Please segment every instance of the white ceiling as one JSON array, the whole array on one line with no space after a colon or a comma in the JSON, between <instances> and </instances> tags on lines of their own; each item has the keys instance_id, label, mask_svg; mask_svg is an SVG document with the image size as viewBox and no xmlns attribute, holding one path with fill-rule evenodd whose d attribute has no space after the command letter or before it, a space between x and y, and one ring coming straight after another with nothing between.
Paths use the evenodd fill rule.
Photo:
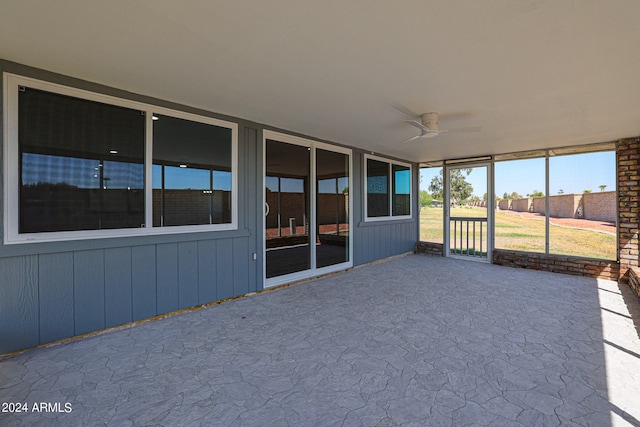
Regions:
<instances>
[{"instance_id":1,"label":"white ceiling","mask_svg":"<svg viewBox=\"0 0 640 427\"><path fill-rule=\"evenodd\" d=\"M3 0L0 9L0 58L147 95L205 109L372 151L415 161L428 161L606 141L640 134L640 0L440 0L366 0L292 1L128 0L90 1L64 0ZM433 111L440 112L440 129L482 126L481 132L451 133L403 144L397 143L418 133L417 129L403 122L410 111L416 114Z\"/></svg>"}]
</instances>

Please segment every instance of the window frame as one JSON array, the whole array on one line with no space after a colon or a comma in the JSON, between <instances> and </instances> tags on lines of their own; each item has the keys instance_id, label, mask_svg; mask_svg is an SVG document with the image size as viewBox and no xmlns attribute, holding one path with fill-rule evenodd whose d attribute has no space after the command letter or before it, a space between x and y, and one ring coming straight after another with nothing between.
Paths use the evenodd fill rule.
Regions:
<instances>
[{"instance_id":1,"label":"window frame","mask_svg":"<svg viewBox=\"0 0 640 427\"><path fill-rule=\"evenodd\" d=\"M237 230L238 226L238 124L210 117L146 103L126 99L5 72L3 76L3 118L4 122L3 141L3 223L4 229L3 238L4 244L34 243L139 236ZM145 116L144 195L145 221L144 226L139 228L128 228L25 233L19 233L19 161L18 119L19 121L18 98L20 85L53 93L116 106L138 110ZM153 117L154 113L230 129L231 133L231 177L232 183L231 222L222 224L186 225L158 227L153 226L152 168L153 164Z\"/></svg>"},{"instance_id":2,"label":"window frame","mask_svg":"<svg viewBox=\"0 0 640 427\"><path fill-rule=\"evenodd\" d=\"M545 185L544 189L545 197L545 237L544 243L545 249L541 252L536 252L529 250L520 250L523 252L535 254L570 257L577 258L590 258L583 255L578 255L566 253L554 253L551 249L550 208L550 197L555 196L550 194L551 182L551 172L550 162L553 158L586 154L611 152L616 158L618 149L617 142L606 142L583 145L567 146L510 153L495 155L492 161L494 169L497 163L512 161L532 159L544 159L544 173ZM620 255L617 249L619 245L619 233L616 233L616 260L607 258L594 258L606 261L618 261ZM493 249L509 251L517 251L514 249L496 247L495 242L495 219L494 222L494 236ZM495 199L495 187L496 183L494 174L493 178L494 196L494 210L497 203ZM618 183L615 179L615 185L616 199L618 196ZM618 164L613 165L614 173L617 177L617 170ZM619 218L616 217L616 229L619 229Z\"/></svg>"},{"instance_id":3,"label":"window frame","mask_svg":"<svg viewBox=\"0 0 640 427\"><path fill-rule=\"evenodd\" d=\"M413 165L409 163L394 160L370 154L364 154L363 181L363 191L364 195L363 202L364 222L370 222L408 220L413 219L414 193L413 183L414 179L413 172ZM388 208L389 215L385 216L370 217L368 211L368 160L370 159L388 164L389 178ZM409 199L410 201L409 208L410 215L394 215L393 210L395 189L393 173L393 165L405 167L408 167L410 179L409 184Z\"/></svg>"}]
</instances>

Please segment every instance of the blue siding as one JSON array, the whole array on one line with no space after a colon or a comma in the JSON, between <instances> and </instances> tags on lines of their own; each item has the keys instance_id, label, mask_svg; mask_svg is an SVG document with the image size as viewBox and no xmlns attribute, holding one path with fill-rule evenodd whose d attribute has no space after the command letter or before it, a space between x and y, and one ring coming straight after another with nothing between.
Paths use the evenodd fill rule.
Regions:
<instances>
[{"instance_id":1,"label":"blue siding","mask_svg":"<svg viewBox=\"0 0 640 427\"><path fill-rule=\"evenodd\" d=\"M178 245L174 243L170 244L164 244L156 246L156 252L157 262L156 266L157 270L157 314L161 314L171 312L179 309L178 265Z\"/></svg>"},{"instance_id":2,"label":"blue siding","mask_svg":"<svg viewBox=\"0 0 640 427\"><path fill-rule=\"evenodd\" d=\"M233 275L234 270L233 265L233 248L231 239L222 239L217 241L217 245L216 270L217 290L218 299L225 299L234 296Z\"/></svg>"},{"instance_id":3,"label":"blue siding","mask_svg":"<svg viewBox=\"0 0 640 427\"><path fill-rule=\"evenodd\" d=\"M19 257L0 259L0 284L2 291L0 299L0 354L9 352L36 345L39 341L37 270L36 256Z\"/></svg>"},{"instance_id":4,"label":"blue siding","mask_svg":"<svg viewBox=\"0 0 640 427\"><path fill-rule=\"evenodd\" d=\"M234 239L233 244L234 273L233 280L233 295L241 295L249 292L248 274L249 266L249 251L247 239Z\"/></svg>"},{"instance_id":5,"label":"blue siding","mask_svg":"<svg viewBox=\"0 0 640 427\"><path fill-rule=\"evenodd\" d=\"M73 302L74 298L73 281L73 253L69 252L40 255L38 269L40 342L50 342L73 336L75 331L74 326L74 307Z\"/></svg>"},{"instance_id":6,"label":"blue siding","mask_svg":"<svg viewBox=\"0 0 640 427\"><path fill-rule=\"evenodd\" d=\"M178 246L178 257L179 255L178 268L179 298L179 308L181 309L195 306L199 304L198 289L198 259L197 242L181 242Z\"/></svg>"},{"instance_id":7,"label":"blue siding","mask_svg":"<svg viewBox=\"0 0 640 427\"><path fill-rule=\"evenodd\" d=\"M75 332L77 335L87 333L105 328L105 316L104 269L104 250L90 250L88 251L78 252L74 253L73 267L74 271L74 316Z\"/></svg>"},{"instance_id":8,"label":"blue siding","mask_svg":"<svg viewBox=\"0 0 640 427\"><path fill-rule=\"evenodd\" d=\"M156 302L157 298L156 289L156 255L155 246L150 245L138 246L132 248L131 282L132 290L132 320L136 321L157 315L157 306Z\"/></svg>"},{"instance_id":9,"label":"blue siding","mask_svg":"<svg viewBox=\"0 0 640 427\"><path fill-rule=\"evenodd\" d=\"M217 245L215 240L198 241L198 269L199 273L198 278L199 304L204 304L218 299L217 294L217 284L216 265L217 253L216 251Z\"/></svg>"},{"instance_id":10,"label":"blue siding","mask_svg":"<svg viewBox=\"0 0 640 427\"><path fill-rule=\"evenodd\" d=\"M106 326L110 327L127 323L132 321L132 297L131 248L111 248L104 251L105 267L105 318Z\"/></svg>"}]
</instances>

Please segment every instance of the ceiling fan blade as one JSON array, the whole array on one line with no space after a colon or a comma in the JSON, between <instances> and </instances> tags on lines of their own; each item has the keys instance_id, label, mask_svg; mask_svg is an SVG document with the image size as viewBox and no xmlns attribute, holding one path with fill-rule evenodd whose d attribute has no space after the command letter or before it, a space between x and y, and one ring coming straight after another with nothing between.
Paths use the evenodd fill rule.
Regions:
<instances>
[{"instance_id":1,"label":"ceiling fan blade","mask_svg":"<svg viewBox=\"0 0 640 427\"><path fill-rule=\"evenodd\" d=\"M421 123L417 121L413 120L406 120L405 122L422 130L423 131L427 132L431 132L432 131Z\"/></svg>"},{"instance_id":2,"label":"ceiling fan blade","mask_svg":"<svg viewBox=\"0 0 640 427\"><path fill-rule=\"evenodd\" d=\"M459 128L449 129L449 132L477 132L481 130L483 128L480 126L475 126L473 127L465 127Z\"/></svg>"},{"instance_id":3,"label":"ceiling fan blade","mask_svg":"<svg viewBox=\"0 0 640 427\"><path fill-rule=\"evenodd\" d=\"M412 137L408 139L404 140L398 143L402 144L418 139L422 137L422 135L419 135Z\"/></svg>"}]
</instances>

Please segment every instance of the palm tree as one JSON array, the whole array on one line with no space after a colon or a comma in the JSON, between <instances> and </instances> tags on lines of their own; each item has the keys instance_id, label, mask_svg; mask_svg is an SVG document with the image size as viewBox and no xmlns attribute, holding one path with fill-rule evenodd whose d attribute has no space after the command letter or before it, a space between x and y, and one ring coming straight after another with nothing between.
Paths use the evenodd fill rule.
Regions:
<instances>
[{"instance_id":1,"label":"palm tree","mask_svg":"<svg viewBox=\"0 0 640 427\"><path fill-rule=\"evenodd\" d=\"M603 192L607 186L608 185L600 185L599 188L601 192Z\"/></svg>"}]
</instances>

